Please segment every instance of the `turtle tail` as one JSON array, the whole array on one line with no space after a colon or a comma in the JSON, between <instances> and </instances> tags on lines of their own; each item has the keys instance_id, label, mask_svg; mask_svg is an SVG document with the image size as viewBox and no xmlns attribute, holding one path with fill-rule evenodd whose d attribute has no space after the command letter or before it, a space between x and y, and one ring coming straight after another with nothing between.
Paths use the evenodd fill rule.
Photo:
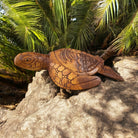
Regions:
<instances>
[{"instance_id":1,"label":"turtle tail","mask_svg":"<svg viewBox=\"0 0 138 138\"><path fill-rule=\"evenodd\" d=\"M97 72L105 76L113 79L119 81L124 81L124 79L117 73L111 68L107 66L104 66Z\"/></svg>"},{"instance_id":2,"label":"turtle tail","mask_svg":"<svg viewBox=\"0 0 138 138\"><path fill-rule=\"evenodd\" d=\"M116 55L116 52L113 45L112 45L108 47L104 53L100 56L104 61L113 56Z\"/></svg>"}]
</instances>

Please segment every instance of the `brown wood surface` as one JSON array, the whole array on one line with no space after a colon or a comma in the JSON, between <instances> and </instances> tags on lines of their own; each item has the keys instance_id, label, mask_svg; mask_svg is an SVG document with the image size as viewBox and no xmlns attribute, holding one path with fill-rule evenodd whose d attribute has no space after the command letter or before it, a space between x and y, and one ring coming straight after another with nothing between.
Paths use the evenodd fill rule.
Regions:
<instances>
[{"instance_id":1,"label":"brown wood surface","mask_svg":"<svg viewBox=\"0 0 138 138\"><path fill-rule=\"evenodd\" d=\"M54 51L50 52L48 55L44 54L37 53L31 52L27 52L17 55L14 61L15 65L19 66L19 67L31 70L40 70L45 69L49 71L49 74L51 78L56 85L62 88L72 90L79 90L88 89L96 86L100 84L101 80L98 76L94 76L97 72L102 74L113 79L121 81L123 80L121 76L112 70L110 67L104 66L104 61L101 57L97 56L94 56L85 52L68 48L64 48Z\"/></svg>"}]
</instances>

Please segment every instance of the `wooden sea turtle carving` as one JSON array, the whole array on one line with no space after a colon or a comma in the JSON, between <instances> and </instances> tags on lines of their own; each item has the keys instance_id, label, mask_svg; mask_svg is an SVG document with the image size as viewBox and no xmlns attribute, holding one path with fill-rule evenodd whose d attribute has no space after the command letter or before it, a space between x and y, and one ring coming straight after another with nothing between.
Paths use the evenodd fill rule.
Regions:
<instances>
[{"instance_id":1,"label":"wooden sea turtle carving","mask_svg":"<svg viewBox=\"0 0 138 138\"><path fill-rule=\"evenodd\" d=\"M14 64L19 67L30 70L32 70L36 71L45 69L49 71L49 74L54 83L58 86L65 89L72 90L82 90L91 88L96 86L100 84L101 80L99 77L94 75L94 74L99 73L106 76L118 81L123 81L123 79L119 74L115 72L109 67L104 65L104 61L101 57L92 55L78 50L68 48L64 48L54 51L53 51L48 54L43 54L32 52L27 52L21 53L16 56L14 60Z\"/></svg>"}]
</instances>

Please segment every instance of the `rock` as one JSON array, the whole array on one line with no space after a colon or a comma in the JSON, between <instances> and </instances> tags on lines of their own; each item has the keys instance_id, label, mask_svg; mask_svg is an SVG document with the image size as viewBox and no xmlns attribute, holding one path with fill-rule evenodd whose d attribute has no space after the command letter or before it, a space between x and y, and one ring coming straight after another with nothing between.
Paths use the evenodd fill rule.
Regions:
<instances>
[{"instance_id":1,"label":"rock","mask_svg":"<svg viewBox=\"0 0 138 138\"><path fill-rule=\"evenodd\" d=\"M138 85L138 62L137 58L128 57L124 57L119 61L115 63L114 67L121 75L125 80L124 82L117 82L110 79L106 79L106 81L101 83L98 87L76 93L67 99L63 99L56 94L60 91L50 79L48 75L47 71L43 71L37 72L35 77L33 78L33 82L28 86L28 90L24 99L20 103L15 110L11 111L0 110L0 137L3 138L40 138L46 138L44 137L53 138L57 137L60 138L84 138L88 137L93 138L99 137L100 138L111 138L116 137L123 138L136 138L138 135Z\"/></svg>"},{"instance_id":2,"label":"rock","mask_svg":"<svg viewBox=\"0 0 138 138\"><path fill-rule=\"evenodd\" d=\"M119 73L123 76L124 80L129 81L133 81L138 80L138 57L128 57L122 58L124 57L120 57L115 59L116 61L119 60L119 62L117 62L114 66L115 68L119 68L117 69Z\"/></svg>"}]
</instances>

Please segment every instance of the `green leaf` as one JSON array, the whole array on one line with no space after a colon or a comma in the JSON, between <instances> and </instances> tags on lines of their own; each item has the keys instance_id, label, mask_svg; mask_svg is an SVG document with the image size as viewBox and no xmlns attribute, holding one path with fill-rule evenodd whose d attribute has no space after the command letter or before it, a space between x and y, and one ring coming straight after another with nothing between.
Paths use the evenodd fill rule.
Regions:
<instances>
[{"instance_id":1,"label":"green leaf","mask_svg":"<svg viewBox=\"0 0 138 138\"><path fill-rule=\"evenodd\" d=\"M93 7L95 3L96 2L90 1L88 2L80 2L72 6L70 13L71 18L71 22L68 28L67 35L66 34L68 45L69 45L73 48L78 49L87 49L87 46L90 45L91 42L93 38L93 35L94 27L92 23L93 17Z\"/></svg>"},{"instance_id":2,"label":"green leaf","mask_svg":"<svg viewBox=\"0 0 138 138\"><path fill-rule=\"evenodd\" d=\"M124 28L113 42L112 44L115 48L117 50L122 49L124 53L128 53L132 48L137 46L138 32L138 11L134 14L133 18L129 24Z\"/></svg>"},{"instance_id":3,"label":"green leaf","mask_svg":"<svg viewBox=\"0 0 138 138\"><path fill-rule=\"evenodd\" d=\"M57 20L58 26L60 29L61 30L63 31L62 32L65 32L67 28L67 20L66 5L66 0L52 0L53 4L53 11L55 18L56 22ZM63 28L63 30L61 29Z\"/></svg>"},{"instance_id":4,"label":"green leaf","mask_svg":"<svg viewBox=\"0 0 138 138\"><path fill-rule=\"evenodd\" d=\"M98 2L98 6L97 10L96 15L97 20L99 21L97 29L99 28L103 28L104 26L109 24L111 20L112 22L116 16L117 18L119 11L119 1L117 0L103 0Z\"/></svg>"},{"instance_id":5,"label":"green leaf","mask_svg":"<svg viewBox=\"0 0 138 138\"><path fill-rule=\"evenodd\" d=\"M35 1L31 0L30 1L26 1L14 3L13 4L9 3L5 3L5 4L8 8L6 11L6 13L8 17L9 18L11 23L15 29L15 31L18 36L18 38L23 42L26 49L28 46L29 51L35 51L39 48L36 48L39 46L41 52L42 50L43 52L42 46L39 45L46 44L47 43L43 41L47 41L47 39L41 30L41 26L39 24L41 15L41 11ZM38 41L37 43L35 42ZM48 42L47 45L48 47Z\"/></svg>"}]
</instances>

